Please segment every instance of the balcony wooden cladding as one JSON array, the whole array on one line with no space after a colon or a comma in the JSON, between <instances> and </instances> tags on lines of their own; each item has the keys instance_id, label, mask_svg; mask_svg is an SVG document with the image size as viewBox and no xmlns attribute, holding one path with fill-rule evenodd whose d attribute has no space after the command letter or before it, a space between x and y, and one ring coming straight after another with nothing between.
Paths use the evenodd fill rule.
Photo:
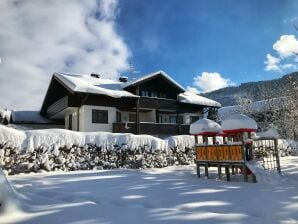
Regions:
<instances>
[{"instance_id":1,"label":"balcony wooden cladding","mask_svg":"<svg viewBox=\"0 0 298 224\"><path fill-rule=\"evenodd\" d=\"M144 97L140 97L140 108L145 108L160 109L164 109L176 111L178 110L178 105L176 100L166 99L156 98Z\"/></svg>"},{"instance_id":2,"label":"balcony wooden cladding","mask_svg":"<svg viewBox=\"0 0 298 224\"><path fill-rule=\"evenodd\" d=\"M168 124L156 123L140 123L140 133L138 134L160 135L172 135L185 134L189 134L189 125ZM136 132L136 123L114 123L113 126L113 132L116 133L131 133L135 134Z\"/></svg>"},{"instance_id":3,"label":"balcony wooden cladding","mask_svg":"<svg viewBox=\"0 0 298 224\"><path fill-rule=\"evenodd\" d=\"M243 146L241 145L210 145L208 146L197 146L196 151L196 157L197 161L233 161L237 162L239 161L243 161L244 156L243 153Z\"/></svg>"}]
</instances>

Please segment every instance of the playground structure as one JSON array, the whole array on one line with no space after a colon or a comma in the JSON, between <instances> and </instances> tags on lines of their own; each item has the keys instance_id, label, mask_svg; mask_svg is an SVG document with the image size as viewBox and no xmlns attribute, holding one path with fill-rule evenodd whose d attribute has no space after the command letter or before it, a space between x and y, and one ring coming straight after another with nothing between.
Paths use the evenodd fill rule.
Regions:
<instances>
[{"instance_id":1,"label":"playground structure","mask_svg":"<svg viewBox=\"0 0 298 224\"><path fill-rule=\"evenodd\" d=\"M209 177L209 167L217 167L219 180L222 178L222 167L224 169L227 182L231 180L231 175L242 174L245 182L256 182L257 180L255 174L248 168L248 162L256 159L262 162L262 165L265 170L275 169L280 173L280 165L277 144L277 139L263 138L258 139L255 135L257 124L253 119L243 115L235 115L222 121L222 126L213 121L206 119L201 119L191 125L189 132L195 136L196 147L196 154L197 176L201 178L201 168L204 168L204 176ZM203 144L198 144L198 136L201 136L203 140Z\"/></svg>"}]
</instances>

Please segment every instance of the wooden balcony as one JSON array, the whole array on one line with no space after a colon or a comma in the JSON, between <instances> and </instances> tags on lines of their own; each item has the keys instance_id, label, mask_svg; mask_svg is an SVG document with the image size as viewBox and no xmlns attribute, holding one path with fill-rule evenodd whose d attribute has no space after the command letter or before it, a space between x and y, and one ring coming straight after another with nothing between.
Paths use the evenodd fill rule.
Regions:
<instances>
[{"instance_id":1,"label":"wooden balcony","mask_svg":"<svg viewBox=\"0 0 298 224\"><path fill-rule=\"evenodd\" d=\"M189 134L189 125L181 124L182 125L174 124L154 123L149 123L141 122L140 125L139 130L140 128L140 133L138 134L158 135L164 135L162 136L169 135L174 135ZM136 134L136 123L113 123L113 132L116 133L131 133Z\"/></svg>"},{"instance_id":2,"label":"wooden balcony","mask_svg":"<svg viewBox=\"0 0 298 224\"><path fill-rule=\"evenodd\" d=\"M176 111L178 108L178 104L176 100L170 99L157 98L147 97L140 97L140 108L145 108L160 109L164 109Z\"/></svg>"}]
</instances>

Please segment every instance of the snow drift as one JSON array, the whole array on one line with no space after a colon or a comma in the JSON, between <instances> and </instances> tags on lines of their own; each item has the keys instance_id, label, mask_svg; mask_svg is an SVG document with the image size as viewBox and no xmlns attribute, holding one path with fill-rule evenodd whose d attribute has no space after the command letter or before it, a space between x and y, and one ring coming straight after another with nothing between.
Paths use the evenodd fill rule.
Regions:
<instances>
[{"instance_id":1,"label":"snow drift","mask_svg":"<svg viewBox=\"0 0 298 224\"><path fill-rule=\"evenodd\" d=\"M18 201L16 198L14 189L12 188L5 175L1 168L0 169L0 216L2 216L4 214L16 214L14 213L21 209Z\"/></svg>"}]
</instances>

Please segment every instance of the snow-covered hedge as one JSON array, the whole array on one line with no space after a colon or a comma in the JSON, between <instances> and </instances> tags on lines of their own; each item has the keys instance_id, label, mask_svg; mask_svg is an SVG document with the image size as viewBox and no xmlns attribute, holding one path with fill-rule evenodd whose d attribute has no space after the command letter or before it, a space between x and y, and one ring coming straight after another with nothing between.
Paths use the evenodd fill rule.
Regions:
<instances>
[{"instance_id":1,"label":"snow-covered hedge","mask_svg":"<svg viewBox=\"0 0 298 224\"><path fill-rule=\"evenodd\" d=\"M175 164L189 164L194 162L194 150L192 150L194 143L194 138L191 136L173 136L164 140L148 135L119 134L99 132L87 133L75 132L61 129L39 130L18 130L0 125L0 165L11 174L23 172L37 172L40 170L63 170L102 169L107 169L119 167L128 168L140 168L163 167Z\"/></svg>"},{"instance_id":2,"label":"snow-covered hedge","mask_svg":"<svg viewBox=\"0 0 298 224\"><path fill-rule=\"evenodd\" d=\"M278 142L278 146L281 156L298 156L298 142L293 140L285 139L279 139Z\"/></svg>"}]
</instances>

